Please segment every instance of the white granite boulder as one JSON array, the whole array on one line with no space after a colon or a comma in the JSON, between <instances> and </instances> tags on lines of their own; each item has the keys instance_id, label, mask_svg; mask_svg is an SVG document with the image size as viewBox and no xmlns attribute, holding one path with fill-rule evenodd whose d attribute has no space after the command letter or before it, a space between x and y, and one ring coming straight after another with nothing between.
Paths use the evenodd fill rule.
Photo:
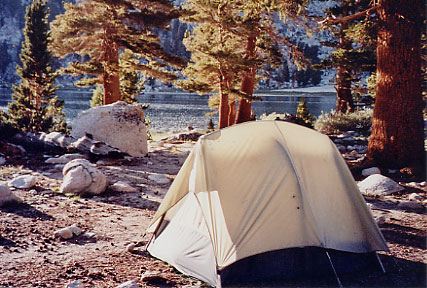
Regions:
<instances>
[{"instance_id":1,"label":"white granite boulder","mask_svg":"<svg viewBox=\"0 0 427 288\"><path fill-rule=\"evenodd\" d=\"M21 200L15 195L11 192L8 186L4 185L0 185L0 207L8 204L17 203L21 202Z\"/></svg>"},{"instance_id":2,"label":"white granite boulder","mask_svg":"<svg viewBox=\"0 0 427 288\"><path fill-rule=\"evenodd\" d=\"M110 190L111 189L117 192L130 193L134 192L138 192L139 191L137 188L133 187L127 183L126 183L122 181L119 181L110 186Z\"/></svg>"},{"instance_id":3,"label":"white granite boulder","mask_svg":"<svg viewBox=\"0 0 427 288\"><path fill-rule=\"evenodd\" d=\"M37 182L37 177L32 175L23 175L16 177L8 182L8 185L19 189L29 189L35 186Z\"/></svg>"},{"instance_id":4,"label":"white granite boulder","mask_svg":"<svg viewBox=\"0 0 427 288\"><path fill-rule=\"evenodd\" d=\"M118 149L134 157L141 157L146 155L148 151L147 146L147 139L144 112L140 104L132 105L119 101L112 104L94 107L79 113L72 123L72 131L71 136L77 139L83 136L87 133L91 134L95 140L104 142L109 145Z\"/></svg>"},{"instance_id":5,"label":"white granite boulder","mask_svg":"<svg viewBox=\"0 0 427 288\"><path fill-rule=\"evenodd\" d=\"M76 159L69 162L64 166L63 171L64 178L60 189L62 193L70 193L79 194L84 193L96 195L103 193L106 189L108 185L107 177L103 173L87 160L83 159Z\"/></svg>"},{"instance_id":6,"label":"white granite boulder","mask_svg":"<svg viewBox=\"0 0 427 288\"><path fill-rule=\"evenodd\" d=\"M361 193L368 195L388 195L404 190L404 187L400 186L397 182L387 177L380 174L375 174L368 177L362 181L357 184Z\"/></svg>"}]
</instances>

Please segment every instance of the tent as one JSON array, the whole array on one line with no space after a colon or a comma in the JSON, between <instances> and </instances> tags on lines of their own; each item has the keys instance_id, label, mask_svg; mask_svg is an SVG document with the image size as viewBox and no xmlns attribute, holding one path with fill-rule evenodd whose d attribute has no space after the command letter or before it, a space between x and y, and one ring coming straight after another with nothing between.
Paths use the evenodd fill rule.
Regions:
<instances>
[{"instance_id":1,"label":"tent","mask_svg":"<svg viewBox=\"0 0 427 288\"><path fill-rule=\"evenodd\" d=\"M236 125L201 137L181 168L160 206L147 231L154 235L147 247L150 254L169 263L185 274L191 275L217 287L225 283L289 276L324 273L336 269L338 273L351 271L358 266L364 266L373 254L379 259L375 251L388 249L384 239L365 202L344 160L332 141L326 136L304 127L281 121L257 121Z\"/></svg>"}]
</instances>

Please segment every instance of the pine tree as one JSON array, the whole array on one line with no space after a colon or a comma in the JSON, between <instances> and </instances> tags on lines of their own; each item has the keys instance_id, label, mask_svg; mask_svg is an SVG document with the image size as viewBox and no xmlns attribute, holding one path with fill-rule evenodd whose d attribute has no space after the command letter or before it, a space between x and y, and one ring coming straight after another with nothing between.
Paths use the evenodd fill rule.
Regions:
<instances>
[{"instance_id":1,"label":"pine tree","mask_svg":"<svg viewBox=\"0 0 427 288\"><path fill-rule=\"evenodd\" d=\"M313 123L315 119L311 114L307 106L307 103L305 98L303 97L302 96L299 104L297 108L297 112L296 117L302 120L305 124L305 126L310 127L308 128L313 128Z\"/></svg>"},{"instance_id":2,"label":"pine tree","mask_svg":"<svg viewBox=\"0 0 427 288\"><path fill-rule=\"evenodd\" d=\"M318 69L330 70L335 68L337 72L335 87L337 92L337 104L336 111L344 113L354 111L354 105L353 92L360 89L354 87L359 82L361 73L366 72L374 73L376 66L375 52L376 44L375 22L369 17L362 19L356 19L349 21L328 24L323 27L330 31L333 37L329 41L321 43L326 46L332 47L336 50L318 65L313 65ZM339 2L333 7L328 9L326 12L331 18L339 18L349 16L369 8L371 0L352 1L354 0L344 0Z\"/></svg>"},{"instance_id":3,"label":"pine tree","mask_svg":"<svg viewBox=\"0 0 427 288\"><path fill-rule=\"evenodd\" d=\"M186 44L188 50L193 52L191 63L191 73L194 77L194 84L198 84L200 91L218 91L219 97L218 102L220 115L219 128L224 127L228 124L238 123L250 120L252 116L251 101L260 99L252 95L258 79L260 72L267 68L268 63L272 68L280 65L284 55L282 49L284 47L293 52L294 60L297 62L303 58L299 50L286 39L279 34L274 24L278 9L291 18L298 14L297 10L301 5L297 3L302 1L289 1L285 3L273 1L266 3L257 1L211 0L192 0L186 2L188 11L192 11L188 21L194 21L202 25L193 34ZM239 102L236 118L234 96L238 96ZM209 67L209 77L201 74L206 71L203 67ZM197 55L193 56L196 51Z\"/></svg>"},{"instance_id":4,"label":"pine tree","mask_svg":"<svg viewBox=\"0 0 427 288\"><path fill-rule=\"evenodd\" d=\"M47 4L45 0L35 0L27 7L26 14L26 23L23 31L24 35L24 40L21 51L20 58L22 66L17 65L17 73L21 80L19 86L13 86L12 102L8 106L9 115L12 122L16 126L25 131L37 132L44 131L58 131L65 132L66 128L65 116L62 111L64 103L54 96L57 89L55 82L56 75L50 66L52 57L48 49L48 44L50 40L47 19L48 17Z\"/></svg>"},{"instance_id":5,"label":"pine tree","mask_svg":"<svg viewBox=\"0 0 427 288\"><path fill-rule=\"evenodd\" d=\"M104 91L104 104L109 104L122 99L120 91L119 58L120 54L125 48L130 50L142 59L137 63L127 63L133 69L141 71L146 75L166 81L177 78L170 70L169 65L180 67L185 64L185 60L165 52L155 32L156 29L166 29L171 20L180 16L169 0L142 1L136 0L82 0L75 4L65 3L66 13L58 15L51 25L52 29L52 35L55 40L50 47L59 58L73 53L81 55L81 61L70 62L64 72L74 75L91 75L78 83L87 87L97 83L103 85Z\"/></svg>"},{"instance_id":6,"label":"pine tree","mask_svg":"<svg viewBox=\"0 0 427 288\"><path fill-rule=\"evenodd\" d=\"M421 35L425 28L424 24L426 3L422 0L407 1L399 0L379 0L377 11L379 19L377 58L376 89L376 97L371 135L369 139L367 158L384 167L407 168L408 172L420 175L424 180L426 166L424 144L424 128L422 111L424 106L422 94L421 51Z\"/></svg>"}]
</instances>

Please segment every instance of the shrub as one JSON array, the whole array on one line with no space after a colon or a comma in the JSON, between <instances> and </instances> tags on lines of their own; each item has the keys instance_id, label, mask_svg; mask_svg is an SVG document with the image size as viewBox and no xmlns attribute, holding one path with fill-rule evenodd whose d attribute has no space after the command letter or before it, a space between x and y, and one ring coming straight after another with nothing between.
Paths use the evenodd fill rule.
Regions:
<instances>
[{"instance_id":1,"label":"shrub","mask_svg":"<svg viewBox=\"0 0 427 288\"><path fill-rule=\"evenodd\" d=\"M372 120L373 110L368 108L363 110L357 111L350 113L345 113L333 111L330 113L326 113L322 112L315 123L314 128L318 131L325 134L331 134L338 133L344 131L351 131L368 132L371 126Z\"/></svg>"},{"instance_id":2,"label":"shrub","mask_svg":"<svg viewBox=\"0 0 427 288\"><path fill-rule=\"evenodd\" d=\"M315 120L315 117L312 116L307 106L307 103L305 98L303 97L302 96L299 104L297 108L297 112L296 117L304 121L306 127L313 128L313 124Z\"/></svg>"}]
</instances>

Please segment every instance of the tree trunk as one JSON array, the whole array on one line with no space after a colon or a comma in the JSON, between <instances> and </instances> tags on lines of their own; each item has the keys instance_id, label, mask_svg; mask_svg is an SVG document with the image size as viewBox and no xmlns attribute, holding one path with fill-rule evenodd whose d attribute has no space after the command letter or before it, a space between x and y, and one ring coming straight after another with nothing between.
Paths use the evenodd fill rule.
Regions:
<instances>
[{"instance_id":1,"label":"tree trunk","mask_svg":"<svg viewBox=\"0 0 427 288\"><path fill-rule=\"evenodd\" d=\"M219 129L221 129L227 127L229 123L229 100L228 93L224 93L224 84L223 76L221 76L220 85L220 97L219 116Z\"/></svg>"},{"instance_id":2,"label":"tree trunk","mask_svg":"<svg viewBox=\"0 0 427 288\"><path fill-rule=\"evenodd\" d=\"M118 46L109 36L112 32L106 29L103 43L104 55L104 70L103 75L104 97L104 105L110 104L115 102L121 100L120 89L120 84L118 68L119 63L118 50Z\"/></svg>"},{"instance_id":3,"label":"tree trunk","mask_svg":"<svg viewBox=\"0 0 427 288\"><path fill-rule=\"evenodd\" d=\"M407 167L414 173L425 173L425 159L422 108L423 110L421 67L421 33L423 19L421 14L426 10L424 0L414 0L410 1L398 0L380 0L378 11L380 22L380 27L378 32L376 97L371 136L369 140L367 158L382 167L399 168Z\"/></svg>"},{"instance_id":4,"label":"tree trunk","mask_svg":"<svg viewBox=\"0 0 427 288\"><path fill-rule=\"evenodd\" d=\"M228 121L229 119L228 126L231 126L235 124L236 118L236 101L232 101L229 105L229 114Z\"/></svg>"},{"instance_id":5,"label":"tree trunk","mask_svg":"<svg viewBox=\"0 0 427 288\"><path fill-rule=\"evenodd\" d=\"M239 104L236 123L242 123L251 120L251 102L244 98L239 99ZM252 67L244 74L242 82L241 91L246 94L250 95L254 94L253 93L255 82L255 67ZM255 56L255 52L256 36L252 34L248 39L246 50L247 55L249 60Z\"/></svg>"},{"instance_id":6,"label":"tree trunk","mask_svg":"<svg viewBox=\"0 0 427 288\"><path fill-rule=\"evenodd\" d=\"M354 106L353 99L351 91L351 72L345 62L346 61L339 60L336 79L337 87L336 86L337 96L336 111L339 112L345 113L354 111ZM340 49L352 49L352 42L345 38L344 30L348 28L348 24L343 22L340 26L339 44L338 47Z\"/></svg>"}]
</instances>

